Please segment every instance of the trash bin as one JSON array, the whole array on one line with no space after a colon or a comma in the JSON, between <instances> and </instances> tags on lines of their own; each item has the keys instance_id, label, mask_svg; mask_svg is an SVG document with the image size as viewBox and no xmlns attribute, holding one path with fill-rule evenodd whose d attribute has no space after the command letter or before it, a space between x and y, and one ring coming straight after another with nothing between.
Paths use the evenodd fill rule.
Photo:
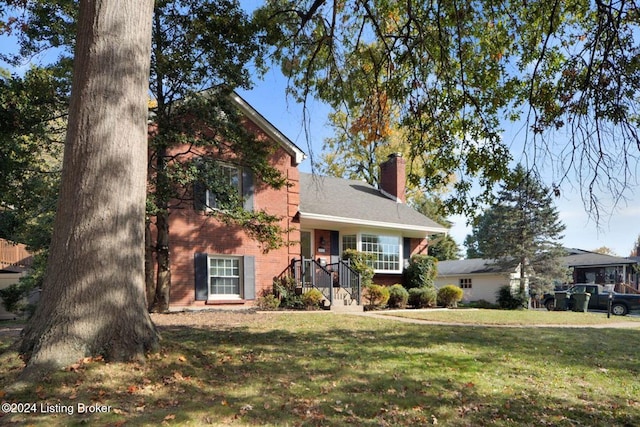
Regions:
<instances>
[{"instance_id":1,"label":"trash bin","mask_svg":"<svg viewBox=\"0 0 640 427\"><path fill-rule=\"evenodd\" d=\"M559 293L555 293L554 297L555 301L555 310L567 310L568 299L570 295L568 293L564 292L557 292Z\"/></svg>"},{"instance_id":2,"label":"trash bin","mask_svg":"<svg viewBox=\"0 0 640 427\"><path fill-rule=\"evenodd\" d=\"M590 298L590 293L581 292L579 293L572 293L572 297L574 301L573 304L573 311L578 312L588 312L588 305Z\"/></svg>"}]
</instances>

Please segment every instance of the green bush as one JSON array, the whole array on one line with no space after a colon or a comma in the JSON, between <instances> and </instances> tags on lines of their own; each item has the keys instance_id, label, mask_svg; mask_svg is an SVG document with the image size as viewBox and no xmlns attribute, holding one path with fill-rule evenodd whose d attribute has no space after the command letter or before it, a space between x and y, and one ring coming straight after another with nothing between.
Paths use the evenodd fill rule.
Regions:
<instances>
[{"instance_id":1,"label":"green bush","mask_svg":"<svg viewBox=\"0 0 640 427\"><path fill-rule=\"evenodd\" d=\"M303 303L304 307L308 309L315 308L319 307L322 302L324 298L323 293L319 290L314 288L304 293L301 298Z\"/></svg>"},{"instance_id":2,"label":"green bush","mask_svg":"<svg viewBox=\"0 0 640 427\"><path fill-rule=\"evenodd\" d=\"M424 287L433 287L435 278L437 275L437 259L428 255L420 254L412 256L405 271L405 278L406 282L405 284L408 289Z\"/></svg>"},{"instance_id":3,"label":"green bush","mask_svg":"<svg viewBox=\"0 0 640 427\"><path fill-rule=\"evenodd\" d=\"M400 284L393 284L389 289L389 294L388 304L389 308L405 308L408 302L409 294L407 290Z\"/></svg>"},{"instance_id":4,"label":"green bush","mask_svg":"<svg viewBox=\"0 0 640 427\"><path fill-rule=\"evenodd\" d=\"M457 307L457 303L462 300L464 293L460 287L450 284L438 289L437 294L437 300L439 305L446 307Z\"/></svg>"},{"instance_id":5,"label":"green bush","mask_svg":"<svg viewBox=\"0 0 640 427\"><path fill-rule=\"evenodd\" d=\"M7 312L18 314L25 310L25 304L23 304L23 300L25 297L25 288L19 284L13 284L0 290L0 297L2 300L2 304Z\"/></svg>"},{"instance_id":6,"label":"green bush","mask_svg":"<svg viewBox=\"0 0 640 427\"><path fill-rule=\"evenodd\" d=\"M271 311L276 310L280 305L280 301L275 295L271 293L266 294L257 298L255 303L258 308L262 310Z\"/></svg>"},{"instance_id":7,"label":"green bush","mask_svg":"<svg viewBox=\"0 0 640 427\"><path fill-rule=\"evenodd\" d=\"M280 306L284 308L295 309L300 309L304 307L301 296L298 291L301 290L293 277L285 276L287 277L278 278L274 279L273 286L273 293L280 301Z\"/></svg>"},{"instance_id":8,"label":"green bush","mask_svg":"<svg viewBox=\"0 0 640 427\"><path fill-rule=\"evenodd\" d=\"M409 297L408 298L408 303L415 308L422 308L431 307L435 306L437 299L437 290L433 287L416 287L408 290Z\"/></svg>"},{"instance_id":9,"label":"green bush","mask_svg":"<svg viewBox=\"0 0 640 427\"><path fill-rule=\"evenodd\" d=\"M373 284L371 284L363 288L363 298L368 302L367 307L370 309L375 308L379 308L385 306L389 299L390 295L389 289L384 286Z\"/></svg>"},{"instance_id":10,"label":"green bush","mask_svg":"<svg viewBox=\"0 0 640 427\"><path fill-rule=\"evenodd\" d=\"M502 309L512 310L519 309L523 309L528 307L528 296L520 294L514 294L509 285L504 285L506 286L501 287L497 293L497 300L498 306Z\"/></svg>"},{"instance_id":11,"label":"green bush","mask_svg":"<svg viewBox=\"0 0 640 427\"><path fill-rule=\"evenodd\" d=\"M373 262L375 258L375 255L371 253L360 252L352 249L348 249L343 252L342 259L350 261L350 267L355 271L360 274L361 280L361 287L362 289L371 284L374 274Z\"/></svg>"}]
</instances>

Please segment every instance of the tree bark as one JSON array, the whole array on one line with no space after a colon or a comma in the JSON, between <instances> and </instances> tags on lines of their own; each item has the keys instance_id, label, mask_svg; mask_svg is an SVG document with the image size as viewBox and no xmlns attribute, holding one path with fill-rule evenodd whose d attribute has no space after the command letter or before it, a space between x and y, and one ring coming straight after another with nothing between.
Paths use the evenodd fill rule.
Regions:
<instances>
[{"instance_id":1,"label":"tree bark","mask_svg":"<svg viewBox=\"0 0 640 427\"><path fill-rule=\"evenodd\" d=\"M21 350L28 362L25 373L47 371L71 364L83 357L100 355L111 361L139 359L158 346L158 335L147 311L145 296L144 258L147 145L147 101L151 40L152 0L81 0L68 128L64 156L61 188L48 265L38 309L24 331Z\"/></svg>"}]
</instances>

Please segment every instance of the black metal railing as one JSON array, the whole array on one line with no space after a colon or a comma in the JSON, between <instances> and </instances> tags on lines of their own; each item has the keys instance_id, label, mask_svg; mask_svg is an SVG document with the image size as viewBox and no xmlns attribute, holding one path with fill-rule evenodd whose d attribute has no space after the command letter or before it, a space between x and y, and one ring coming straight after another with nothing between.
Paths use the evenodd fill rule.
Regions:
<instances>
[{"instance_id":1,"label":"black metal railing","mask_svg":"<svg viewBox=\"0 0 640 427\"><path fill-rule=\"evenodd\" d=\"M342 289L347 292L350 298L360 305L360 275L350 265L350 261L340 260L337 263L329 264L328 267L333 273L334 277L334 286Z\"/></svg>"},{"instance_id":2,"label":"black metal railing","mask_svg":"<svg viewBox=\"0 0 640 427\"><path fill-rule=\"evenodd\" d=\"M301 259L293 259L291 263L291 268L292 274L295 280L301 287L303 292L314 288L319 290L332 306L333 305L337 290L341 289L345 291L353 301L360 305L360 275L350 266L348 261L341 260L336 263L324 265L316 260L302 257Z\"/></svg>"}]
</instances>

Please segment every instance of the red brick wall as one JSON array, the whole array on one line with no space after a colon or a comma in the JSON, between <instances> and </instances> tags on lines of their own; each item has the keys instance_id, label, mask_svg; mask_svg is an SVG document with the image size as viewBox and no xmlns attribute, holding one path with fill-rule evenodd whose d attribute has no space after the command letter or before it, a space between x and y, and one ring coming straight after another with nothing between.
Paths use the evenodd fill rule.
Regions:
<instances>
[{"instance_id":1,"label":"red brick wall","mask_svg":"<svg viewBox=\"0 0 640 427\"><path fill-rule=\"evenodd\" d=\"M406 161L398 152L389 156L388 160L380 165L380 188L385 192L395 197L404 203L406 201L405 192L405 185Z\"/></svg>"},{"instance_id":2,"label":"red brick wall","mask_svg":"<svg viewBox=\"0 0 640 427\"><path fill-rule=\"evenodd\" d=\"M299 244L289 245L264 254L259 244L238 227L225 225L201 212L195 211L191 204L180 209L173 210L170 215L170 231L172 280L171 299L171 307L196 306L205 306L205 301L195 301L195 283L194 254L198 252L222 255L255 256L256 296L260 296L263 290L271 290L274 277L280 275L288 266L292 258L300 256ZM299 224L294 219L298 209L299 199L299 172L292 159L282 148L278 148L272 156L271 161L289 181L289 185L277 190L260 183L256 177L254 197L254 210L266 210L270 214L283 217L280 224L283 229L292 229L285 237L286 242L298 242L300 238ZM253 306L253 301L245 301L242 305ZM263 137L262 142L271 143Z\"/></svg>"}]
</instances>

